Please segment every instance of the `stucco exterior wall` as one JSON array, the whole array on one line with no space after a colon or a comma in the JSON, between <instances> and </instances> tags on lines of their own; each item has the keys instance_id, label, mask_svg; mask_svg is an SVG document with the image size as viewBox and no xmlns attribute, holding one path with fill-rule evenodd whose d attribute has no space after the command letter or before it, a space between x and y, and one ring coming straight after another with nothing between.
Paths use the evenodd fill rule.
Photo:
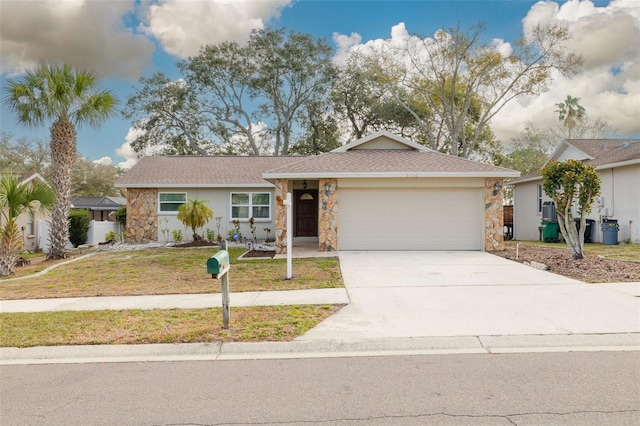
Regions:
<instances>
[{"instance_id":1,"label":"stucco exterior wall","mask_svg":"<svg viewBox=\"0 0 640 426\"><path fill-rule=\"evenodd\" d=\"M263 241L268 238L264 228L271 228L269 238L273 240L275 236L275 198L273 189L260 187L232 188L195 188L177 187L175 188L149 189L129 188L127 192L127 241L148 241L173 242L173 230L182 230L183 241L192 241L192 229L186 229L182 223L177 217L177 212L159 212L159 193L186 193L187 199L195 199L206 200L208 205L214 212L213 218L198 232L204 234L207 228L214 231L216 235L221 234L223 239L227 239L230 230L235 230L231 217L231 193L247 192L252 193L258 192L271 194L271 219L255 219L256 235L258 240ZM244 238L253 239L248 220L240 220L240 232ZM215 217L221 217L219 229Z\"/></svg>"},{"instance_id":2,"label":"stucco exterior wall","mask_svg":"<svg viewBox=\"0 0 640 426\"><path fill-rule=\"evenodd\" d=\"M591 213L586 217L595 221L591 236L593 242L599 243L603 241L601 227L603 216L618 220L619 227L618 241L623 242L640 243L640 165L636 164L612 169L597 170L602 181L601 186L601 199L594 202ZM537 213L536 194L536 184L542 184L542 179L514 185L514 240L539 240L539 233L538 228L541 223L541 214ZM552 201L543 192L543 201Z\"/></svg>"},{"instance_id":3,"label":"stucco exterior wall","mask_svg":"<svg viewBox=\"0 0 640 426\"><path fill-rule=\"evenodd\" d=\"M528 240L540 240L540 234L538 229L541 225L542 215L538 210L537 193L537 185L542 183L541 179L530 182L522 183L514 186L514 239L523 241ZM552 200L543 193L542 198L542 202Z\"/></svg>"},{"instance_id":4,"label":"stucco exterior wall","mask_svg":"<svg viewBox=\"0 0 640 426\"><path fill-rule=\"evenodd\" d=\"M619 225L618 242L640 243L640 164L598 171L602 180L601 189L603 199L601 203L595 203L590 217L598 221L604 216L617 220ZM602 233L598 223L598 233L602 241Z\"/></svg>"}]
</instances>

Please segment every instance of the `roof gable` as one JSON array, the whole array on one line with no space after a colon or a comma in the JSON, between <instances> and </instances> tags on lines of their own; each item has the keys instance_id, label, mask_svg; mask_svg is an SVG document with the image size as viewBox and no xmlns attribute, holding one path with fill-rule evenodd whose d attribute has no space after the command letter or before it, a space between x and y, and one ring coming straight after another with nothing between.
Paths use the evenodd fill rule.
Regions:
<instances>
[{"instance_id":1,"label":"roof gable","mask_svg":"<svg viewBox=\"0 0 640 426\"><path fill-rule=\"evenodd\" d=\"M298 161L264 173L263 177L269 180L287 178L387 178L410 177L518 177L520 172L438 152L414 142L385 131L381 131L345 145L332 151Z\"/></svg>"},{"instance_id":2,"label":"roof gable","mask_svg":"<svg viewBox=\"0 0 640 426\"><path fill-rule=\"evenodd\" d=\"M121 197L99 196L77 196L72 199L73 208L82 208L96 210L117 210L121 206L126 205L126 199Z\"/></svg>"},{"instance_id":3,"label":"roof gable","mask_svg":"<svg viewBox=\"0 0 640 426\"><path fill-rule=\"evenodd\" d=\"M24 172L20 173L8 173L0 174L0 176L16 176L21 186L22 185L35 181L39 181L49 186L49 184L39 173L35 172Z\"/></svg>"},{"instance_id":4,"label":"roof gable","mask_svg":"<svg viewBox=\"0 0 640 426\"><path fill-rule=\"evenodd\" d=\"M640 139L572 139L563 141L545 163L543 167L547 165L550 161L564 161L568 159L578 160L594 166L596 170L612 168L632 164L640 164ZM511 181L509 184L517 184L541 179L541 173L534 173Z\"/></svg>"},{"instance_id":5,"label":"roof gable","mask_svg":"<svg viewBox=\"0 0 640 426\"><path fill-rule=\"evenodd\" d=\"M396 150L411 150L423 152L434 152L431 149L405 138L383 130L364 137L355 141L353 141L331 151L332 152L345 152L359 150L383 149Z\"/></svg>"},{"instance_id":6,"label":"roof gable","mask_svg":"<svg viewBox=\"0 0 640 426\"><path fill-rule=\"evenodd\" d=\"M569 159L573 159L583 161L596 167L607 164L615 165L617 163L635 160L640 160L640 139L572 139L570 140L564 140L545 163L545 165L550 161L563 161Z\"/></svg>"}]
</instances>

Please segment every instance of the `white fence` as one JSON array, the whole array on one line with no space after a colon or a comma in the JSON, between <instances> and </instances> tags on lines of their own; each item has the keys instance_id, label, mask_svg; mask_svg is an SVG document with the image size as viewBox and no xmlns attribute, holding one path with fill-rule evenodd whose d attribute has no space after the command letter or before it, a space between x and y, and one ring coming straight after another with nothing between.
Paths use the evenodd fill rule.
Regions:
<instances>
[{"instance_id":1,"label":"white fence","mask_svg":"<svg viewBox=\"0 0 640 426\"><path fill-rule=\"evenodd\" d=\"M91 245L98 244L105 241L105 236L109 231L113 231L117 236L122 230L120 225L118 222L106 221L97 221L94 220L90 221L87 244ZM49 250L50 244L50 222L39 220L41 221L37 221L37 231L38 245L46 254ZM67 250L73 248L73 245L68 241L66 245Z\"/></svg>"}]
</instances>

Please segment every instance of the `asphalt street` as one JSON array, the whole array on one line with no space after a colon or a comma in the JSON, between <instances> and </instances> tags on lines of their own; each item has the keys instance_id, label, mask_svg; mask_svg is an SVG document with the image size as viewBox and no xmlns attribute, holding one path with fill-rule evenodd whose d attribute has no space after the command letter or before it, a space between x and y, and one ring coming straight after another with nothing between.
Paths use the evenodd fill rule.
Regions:
<instances>
[{"instance_id":1,"label":"asphalt street","mask_svg":"<svg viewBox=\"0 0 640 426\"><path fill-rule=\"evenodd\" d=\"M604 425L640 425L640 352L586 352L446 355L228 361L166 362L0 366L1 419L3 425L360 425Z\"/></svg>"}]
</instances>

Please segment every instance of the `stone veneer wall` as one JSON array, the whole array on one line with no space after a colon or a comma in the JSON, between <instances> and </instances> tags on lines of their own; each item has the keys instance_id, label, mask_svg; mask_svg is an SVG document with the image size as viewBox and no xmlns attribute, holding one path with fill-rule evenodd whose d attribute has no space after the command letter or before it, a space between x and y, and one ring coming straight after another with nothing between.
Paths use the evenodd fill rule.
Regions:
<instances>
[{"instance_id":1,"label":"stone veneer wall","mask_svg":"<svg viewBox=\"0 0 640 426\"><path fill-rule=\"evenodd\" d=\"M284 204L284 200L286 200L288 189L288 180L284 179L277 179L275 182L275 209L276 229L275 233L276 241L276 254L285 254L287 251L287 238L286 215L286 207Z\"/></svg>"},{"instance_id":2,"label":"stone veneer wall","mask_svg":"<svg viewBox=\"0 0 640 426\"><path fill-rule=\"evenodd\" d=\"M319 251L324 252L329 252L338 250L338 194L337 190L338 188L337 179L319 179L319 227L318 231L319 245Z\"/></svg>"},{"instance_id":3,"label":"stone veneer wall","mask_svg":"<svg viewBox=\"0 0 640 426\"><path fill-rule=\"evenodd\" d=\"M504 225L503 216L503 179L491 178L486 178L485 183L484 193L485 197L485 251L493 251L504 250L503 225ZM494 193L496 182L499 186L496 196Z\"/></svg>"},{"instance_id":4,"label":"stone veneer wall","mask_svg":"<svg viewBox=\"0 0 640 426\"><path fill-rule=\"evenodd\" d=\"M127 188L127 219L126 234L125 238L127 242L146 243L152 241L157 241L158 229L158 213L157 207L158 193L157 189L137 188Z\"/></svg>"}]
</instances>

